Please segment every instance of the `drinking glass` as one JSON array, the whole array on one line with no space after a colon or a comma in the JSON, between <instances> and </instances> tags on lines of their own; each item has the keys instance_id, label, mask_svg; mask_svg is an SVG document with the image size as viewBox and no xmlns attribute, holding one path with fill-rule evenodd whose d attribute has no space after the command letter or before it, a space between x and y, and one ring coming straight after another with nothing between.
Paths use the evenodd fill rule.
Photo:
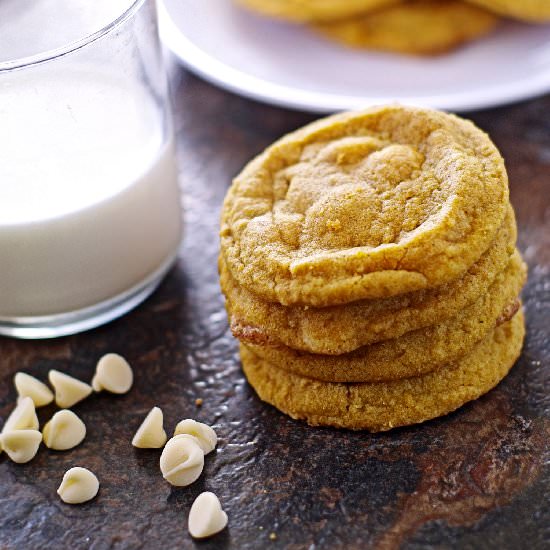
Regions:
<instances>
[{"instance_id":1,"label":"drinking glass","mask_svg":"<svg viewBox=\"0 0 550 550\"><path fill-rule=\"evenodd\" d=\"M174 262L181 238L181 209L166 75L163 67L154 0L3 0L0 9L0 334L24 338L56 337L92 328L121 315L140 303L155 289Z\"/></svg>"}]
</instances>

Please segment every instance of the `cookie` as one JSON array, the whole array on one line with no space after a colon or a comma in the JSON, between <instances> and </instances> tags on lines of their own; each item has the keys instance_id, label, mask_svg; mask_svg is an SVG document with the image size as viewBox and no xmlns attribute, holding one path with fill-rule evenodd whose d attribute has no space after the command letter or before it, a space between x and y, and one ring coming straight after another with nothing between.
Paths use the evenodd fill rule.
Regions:
<instances>
[{"instance_id":1,"label":"cookie","mask_svg":"<svg viewBox=\"0 0 550 550\"><path fill-rule=\"evenodd\" d=\"M394 3L401 0L237 0L238 3L261 14L276 18L297 22L314 21L330 21L354 16L384 6Z\"/></svg>"},{"instance_id":2,"label":"cookie","mask_svg":"<svg viewBox=\"0 0 550 550\"><path fill-rule=\"evenodd\" d=\"M522 20L534 22L545 22L550 21L550 2L547 0L467 0L470 2L499 14Z\"/></svg>"},{"instance_id":3,"label":"cookie","mask_svg":"<svg viewBox=\"0 0 550 550\"><path fill-rule=\"evenodd\" d=\"M499 230L495 241L476 263L459 279L432 289L427 289L383 299L358 301L343 305L323 308L292 306L286 307L276 303L264 301L237 284L226 267L224 260L220 257L220 284L227 299L226 304L234 336L245 342L250 341L260 344L279 344L310 353L335 355L350 352L362 346L398 337L404 334L448 319L472 303L486 292L498 273L505 268L514 250L517 232L513 210L510 206L504 223Z\"/></svg>"},{"instance_id":4,"label":"cookie","mask_svg":"<svg viewBox=\"0 0 550 550\"><path fill-rule=\"evenodd\" d=\"M510 321L499 326L477 345L472 352L456 363L422 376L383 383L357 384L341 384L316 381L286 372L268 363L241 346L241 357L244 371L250 383L262 400L268 402L295 419L305 419L311 425L333 426L355 430L384 431L395 427L418 423L446 414L489 391L506 375L520 354L524 333L523 315L520 310Z\"/></svg>"},{"instance_id":5,"label":"cookie","mask_svg":"<svg viewBox=\"0 0 550 550\"><path fill-rule=\"evenodd\" d=\"M331 382L379 382L420 375L434 370L465 355L494 328L503 311L515 302L526 278L526 267L517 253L505 271L499 274L485 295L450 319L418 330L409 332L397 338L362 347L350 353L334 356L300 352L285 346L261 345L243 342L255 355L284 370L319 380Z\"/></svg>"},{"instance_id":6,"label":"cookie","mask_svg":"<svg viewBox=\"0 0 550 550\"><path fill-rule=\"evenodd\" d=\"M461 277L491 245L504 218L508 203L508 182L503 160L490 138L470 122L449 114L425 109L393 105L339 114L320 120L282 138L251 162L235 179L225 198L221 223L221 250L228 268L237 283L265 300L290 305L330 306L362 299L381 298L437 286Z\"/></svg>"},{"instance_id":7,"label":"cookie","mask_svg":"<svg viewBox=\"0 0 550 550\"><path fill-rule=\"evenodd\" d=\"M412 0L406 3L391 6L342 21L329 21L317 24L311 27L326 37L345 45L357 48L374 49L416 55L428 55L444 53L460 45L485 35L494 29L499 19L494 14L475 6L456 0Z\"/></svg>"}]
</instances>

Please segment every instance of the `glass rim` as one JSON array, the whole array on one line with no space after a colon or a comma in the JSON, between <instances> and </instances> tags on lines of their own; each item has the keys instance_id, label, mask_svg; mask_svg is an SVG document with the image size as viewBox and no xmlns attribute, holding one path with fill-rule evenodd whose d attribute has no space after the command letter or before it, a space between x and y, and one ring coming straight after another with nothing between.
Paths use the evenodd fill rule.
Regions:
<instances>
[{"instance_id":1,"label":"glass rim","mask_svg":"<svg viewBox=\"0 0 550 550\"><path fill-rule=\"evenodd\" d=\"M102 27L98 30L86 35L79 39L72 41L65 45L38 53L33 55L0 62L0 73L28 67L57 59L87 46L109 34L134 15L136 12L146 0L133 0L129 6L118 16Z\"/></svg>"}]
</instances>

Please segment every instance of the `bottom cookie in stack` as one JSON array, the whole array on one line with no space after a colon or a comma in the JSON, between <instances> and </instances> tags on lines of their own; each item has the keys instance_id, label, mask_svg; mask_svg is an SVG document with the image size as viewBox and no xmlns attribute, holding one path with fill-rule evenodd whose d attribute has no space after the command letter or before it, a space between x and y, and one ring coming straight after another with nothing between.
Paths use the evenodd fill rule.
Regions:
<instances>
[{"instance_id":1,"label":"bottom cookie in stack","mask_svg":"<svg viewBox=\"0 0 550 550\"><path fill-rule=\"evenodd\" d=\"M311 425L322 425L376 432L421 422L446 414L479 397L497 385L506 375L520 354L525 331L523 314L520 308L513 318L496 327L464 357L427 374L387 382L369 383L338 383L322 382L287 372L260 358L242 344L240 348L243 368L248 380L263 401L268 402L295 419L304 419Z\"/></svg>"}]
</instances>

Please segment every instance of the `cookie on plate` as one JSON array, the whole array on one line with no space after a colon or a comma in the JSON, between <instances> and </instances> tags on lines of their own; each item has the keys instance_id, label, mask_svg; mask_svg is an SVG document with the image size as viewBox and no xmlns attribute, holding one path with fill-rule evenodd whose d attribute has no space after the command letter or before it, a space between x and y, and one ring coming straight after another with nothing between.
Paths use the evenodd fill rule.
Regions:
<instances>
[{"instance_id":1,"label":"cookie on plate","mask_svg":"<svg viewBox=\"0 0 550 550\"><path fill-rule=\"evenodd\" d=\"M406 333L444 321L471 304L487 291L497 275L505 268L514 252L517 232L513 210L510 205L504 222L491 246L476 263L472 265L463 277L440 286L382 299L364 300L341 305L322 308L295 306L284 307L280 304L263 300L236 283L226 266L222 255L219 262L221 287L224 293L232 331L235 337L245 342L249 341L259 344L280 344L302 351L318 354L337 355L350 352L362 346L398 337Z\"/></svg>"},{"instance_id":2,"label":"cookie on plate","mask_svg":"<svg viewBox=\"0 0 550 550\"><path fill-rule=\"evenodd\" d=\"M249 163L235 179L225 198L221 222L221 250L230 273L237 283L262 299L287 305L330 306L362 299L381 298L437 286L463 276L490 246L503 222L508 206L508 180L502 157L487 135L470 122L452 115L428 109L391 105L335 115L313 123L282 138Z\"/></svg>"},{"instance_id":3,"label":"cookie on plate","mask_svg":"<svg viewBox=\"0 0 550 550\"><path fill-rule=\"evenodd\" d=\"M422 376L381 383L345 384L321 382L286 372L258 357L241 345L241 355L243 368L248 380L263 401L268 402L295 419L304 419L311 425L332 426L357 430L365 429L373 432L384 431L395 427L418 423L446 414L479 397L497 385L508 372L520 354L525 330L521 309L512 319L493 330L470 353L455 363L433 372Z\"/></svg>"},{"instance_id":4,"label":"cookie on plate","mask_svg":"<svg viewBox=\"0 0 550 550\"><path fill-rule=\"evenodd\" d=\"M259 13L272 17L296 22L315 21L331 21L354 16L384 6L401 1L399 0L237 0L238 3Z\"/></svg>"},{"instance_id":5,"label":"cookie on plate","mask_svg":"<svg viewBox=\"0 0 550 550\"><path fill-rule=\"evenodd\" d=\"M375 49L407 54L422 55L430 55L443 53L487 34L495 28L499 18L492 13L473 5L457 0L411 0L405 3L394 5L341 21L328 21L316 24L313 28L325 36L342 44L357 48Z\"/></svg>"},{"instance_id":6,"label":"cookie on plate","mask_svg":"<svg viewBox=\"0 0 550 550\"><path fill-rule=\"evenodd\" d=\"M518 19L533 22L545 22L550 21L550 2L547 0L467 0L472 3L485 8L499 14Z\"/></svg>"}]
</instances>

